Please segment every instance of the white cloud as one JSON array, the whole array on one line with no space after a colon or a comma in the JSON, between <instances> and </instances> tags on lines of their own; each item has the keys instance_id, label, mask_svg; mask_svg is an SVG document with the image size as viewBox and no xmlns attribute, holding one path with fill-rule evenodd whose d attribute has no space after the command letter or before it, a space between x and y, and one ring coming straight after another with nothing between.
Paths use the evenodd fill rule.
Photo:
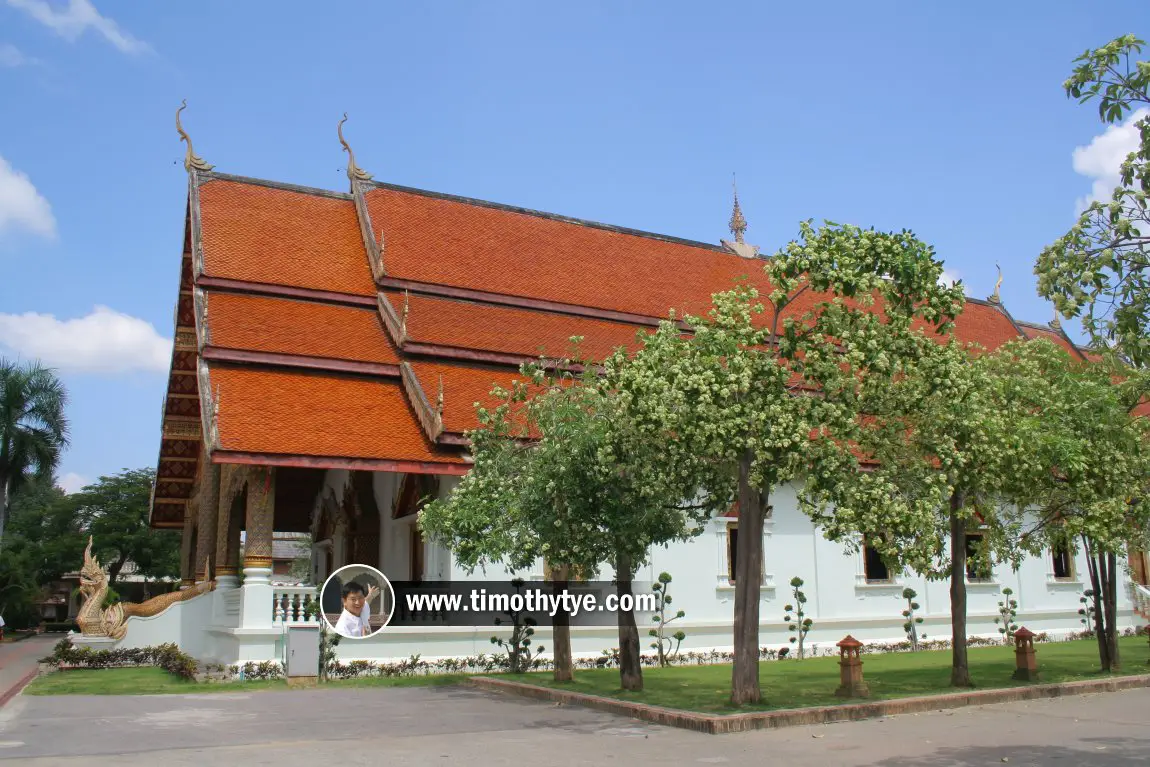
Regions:
<instances>
[{"instance_id":1,"label":"white cloud","mask_svg":"<svg viewBox=\"0 0 1150 767\"><path fill-rule=\"evenodd\" d=\"M6 0L10 6L24 11L34 19L48 27L68 41L75 42L88 28L103 36L106 40L123 53L138 54L152 51L150 46L119 27L115 21L100 14L90 0L69 0L66 8L53 7L47 0Z\"/></svg>"},{"instance_id":2,"label":"white cloud","mask_svg":"<svg viewBox=\"0 0 1150 767\"><path fill-rule=\"evenodd\" d=\"M1076 211L1081 212L1093 201L1109 201L1114 190L1120 183L1119 174L1121 165L1129 153L1136 150L1139 144L1139 132L1135 123L1144 118L1150 117L1150 110L1143 108L1134 112L1121 124L1108 126L1102 134L1094 137L1088 145L1076 147L1073 152L1073 168L1078 173L1093 179L1091 194L1076 200Z\"/></svg>"},{"instance_id":3,"label":"white cloud","mask_svg":"<svg viewBox=\"0 0 1150 767\"><path fill-rule=\"evenodd\" d=\"M90 483L87 479L78 474L73 472L68 472L58 479L56 484L67 494L72 494L78 492Z\"/></svg>"},{"instance_id":4,"label":"white cloud","mask_svg":"<svg viewBox=\"0 0 1150 767\"><path fill-rule=\"evenodd\" d=\"M60 320L53 315L29 312L24 314L0 314L0 345L26 358L37 358L47 365L67 372L122 373L134 371L167 371L171 360L172 342L161 337L150 323L104 306L96 306L90 314L76 319Z\"/></svg>"},{"instance_id":5,"label":"white cloud","mask_svg":"<svg viewBox=\"0 0 1150 767\"><path fill-rule=\"evenodd\" d=\"M54 238L56 233L56 223L48 201L39 193L26 174L16 170L0 155L0 237L9 227L14 228L22 227L45 237Z\"/></svg>"},{"instance_id":6,"label":"white cloud","mask_svg":"<svg viewBox=\"0 0 1150 767\"><path fill-rule=\"evenodd\" d=\"M939 284L948 287L952 286L961 278L961 274L958 270L946 268L944 268L939 278Z\"/></svg>"},{"instance_id":7,"label":"white cloud","mask_svg":"<svg viewBox=\"0 0 1150 767\"><path fill-rule=\"evenodd\" d=\"M0 67L15 68L23 66L38 64L38 60L24 55L16 46L9 43L0 43Z\"/></svg>"}]
</instances>

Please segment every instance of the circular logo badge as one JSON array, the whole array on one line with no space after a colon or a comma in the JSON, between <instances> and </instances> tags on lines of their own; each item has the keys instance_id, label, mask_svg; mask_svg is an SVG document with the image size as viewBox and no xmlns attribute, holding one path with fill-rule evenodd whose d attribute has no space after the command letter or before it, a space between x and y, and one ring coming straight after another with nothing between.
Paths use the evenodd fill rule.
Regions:
<instances>
[{"instance_id":1,"label":"circular logo badge","mask_svg":"<svg viewBox=\"0 0 1150 767\"><path fill-rule=\"evenodd\" d=\"M385 575L374 567L358 564L351 564L340 568L331 574L325 582L321 594L321 612L329 628L344 637L351 639L359 639L371 636L382 630L390 621L394 612L395 595L393 587Z\"/></svg>"}]
</instances>

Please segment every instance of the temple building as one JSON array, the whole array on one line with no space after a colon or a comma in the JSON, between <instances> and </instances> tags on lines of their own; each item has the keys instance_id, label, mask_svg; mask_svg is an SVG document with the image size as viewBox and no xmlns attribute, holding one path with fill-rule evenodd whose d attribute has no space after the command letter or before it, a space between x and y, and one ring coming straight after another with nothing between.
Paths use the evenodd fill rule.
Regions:
<instances>
[{"instance_id":1,"label":"temple building","mask_svg":"<svg viewBox=\"0 0 1150 767\"><path fill-rule=\"evenodd\" d=\"M424 541L414 520L424 498L445 496L469 467L465 431L475 425L475 403L487 400L493 384L509 386L522 362L566 352L570 336L584 336L583 353L600 358L669 315L706 312L713 295L744 277L762 290L767 283L757 249L745 242L746 221L736 197L730 227L735 240L710 244L376 181L357 164L340 123L339 138L347 155L348 191L330 191L216 172L187 145L188 201L179 277L174 348L166 395L150 524L183 531L182 576L185 586L214 578L215 591L175 604L157 617L129 619L124 645L146 645L175 640L196 657L229 663L282 658L284 626L305 619L298 607L315 587L273 584L273 546L277 534L311 534L313 584L346 563L371 564L395 580L493 578L501 573L467 574L443 548ZM949 634L948 585L893 571L864 547L857 554L825 540L798 508L793 492L783 491L764 532L762 643L786 645L783 610L792 576L804 578L815 628L807 643L832 643L848 631L865 640L901 640L901 591L910 584L919 592L927 635ZM670 571L690 648L730 648L737 516L717 517L703 536L656 551L639 581ZM1021 623L1036 631L1078 631L1078 600L1085 587L1085 559L1051 551L1021 566L969 573L970 632L994 635L993 615L1003 587L1013 588ZM399 628L338 647L344 659L461 656L489 652L492 626ZM960 339L992 349L1018 337L1049 338L1075 356L1084 354L1058 326L1017 322L995 290L989 301L970 299L954 330ZM596 654L617 644L613 627L575 629L575 653ZM1137 590L1123 587L1119 609L1125 626L1133 622ZM1131 559L1136 579L1146 582L1145 554Z\"/></svg>"}]
</instances>

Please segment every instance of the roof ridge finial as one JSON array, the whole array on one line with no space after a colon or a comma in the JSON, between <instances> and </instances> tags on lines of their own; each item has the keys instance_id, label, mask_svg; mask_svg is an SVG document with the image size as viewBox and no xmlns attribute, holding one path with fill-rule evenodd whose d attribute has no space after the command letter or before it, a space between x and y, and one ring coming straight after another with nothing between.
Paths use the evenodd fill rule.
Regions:
<instances>
[{"instance_id":1,"label":"roof ridge finial","mask_svg":"<svg viewBox=\"0 0 1150 767\"><path fill-rule=\"evenodd\" d=\"M407 340L407 323L409 312L409 291L405 289L404 294L404 300L402 309L400 334L401 336L401 343Z\"/></svg>"},{"instance_id":2,"label":"roof ridge finial","mask_svg":"<svg viewBox=\"0 0 1150 767\"><path fill-rule=\"evenodd\" d=\"M194 153L192 142L189 136L183 128L181 123L180 114L186 108L187 104L186 99L183 99L181 106L177 109L176 116L176 127L182 141L187 143L186 153L184 163L185 169L190 172L194 169L200 171L210 171L214 166L209 164Z\"/></svg>"},{"instance_id":3,"label":"roof ridge finial","mask_svg":"<svg viewBox=\"0 0 1150 767\"><path fill-rule=\"evenodd\" d=\"M1000 305L1002 302L1000 291L1001 286L1003 281L1003 277L1001 267L996 262L996 268L998 272L998 276L993 293L988 299L992 304Z\"/></svg>"},{"instance_id":4,"label":"roof ridge finial","mask_svg":"<svg viewBox=\"0 0 1150 767\"><path fill-rule=\"evenodd\" d=\"M347 174L350 181L366 181L371 180L372 174L368 173L358 166L355 160L354 153L344 137L342 130L342 125L347 121L348 117L346 111L337 126L337 133L341 144L344 150L349 154L349 158L347 168Z\"/></svg>"},{"instance_id":5,"label":"roof ridge finial","mask_svg":"<svg viewBox=\"0 0 1150 767\"><path fill-rule=\"evenodd\" d=\"M731 217L729 223L729 229L734 236L736 243L744 243L744 235L747 229L747 222L742 212L737 193L737 183L735 174L733 172L732 177L733 199L733 208Z\"/></svg>"},{"instance_id":6,"label":"roof ridge finial","mask_svg":"<svg viewBox=\"0 0 1150 767\"><path fill-rule=\"evenodd\" d=\"M1054 312L1054 317L1050 323L1050 327L1057 331L1062 331L1061 320L1061 313L1056 306Z\"/></svg>"}]
</instances>

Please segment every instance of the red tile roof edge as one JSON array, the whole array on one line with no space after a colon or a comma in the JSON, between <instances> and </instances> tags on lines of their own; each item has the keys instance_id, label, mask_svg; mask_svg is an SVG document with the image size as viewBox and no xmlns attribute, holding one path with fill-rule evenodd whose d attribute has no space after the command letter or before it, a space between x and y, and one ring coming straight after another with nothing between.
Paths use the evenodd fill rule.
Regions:
<instances>
[{"instance_id":1,"label":"red tile roof edge","mask_svg":"<svg viewBox=\"0 0 1150 767\"><path fill-rule=\"evenodd\" d=\"M376 300L369 296L266 283L262 283L226 278L203 276L196 280L197 287L228 292L249 294L281 298L291 298L362 308L373 308Z\"/></svg>"},{"instance_id":2,"label":"red tile roof edge","mask_svg":"<svg viewBox=\"0 0 1150 767\"><path fill-rule=\"evenodd\" d=\"M427 296L464 300L488 304L535 310L656 327L665 317L629 313L595 307L571 304L511 294L490 292L397 278L387 277L377 281L377 285L383 289L406 291Z\"/></svg>"},{"instance_id":3,"label":"red tile roof edge","mask_svg":"<svg viewBox=\"0 0 1150 767\"><path fill-rule=\"evenodd\" d=\"M399 365L333 358L226 348L215 346L204 346L200 356L206 360L273 368L307 369L327 372L344 373L373 377L399 378L401 374Z\"/></svg>"},{"instance_id":4,"label":"red tile roof edge","mask_svg":"<svg viewBox=\"0 0 1150 767\"><path fill-rule=\"evenodd\" d=\"M329 469L342 469L422 474L448 474L461 476L469 470L470 463L446 463L411 461L396 461L380 459L347 458L284 454L260 453L219 449L212 453L212 463L231 464L261 465Z\"/></svg>"},{"instance_id":5,"label":"red tile roof edge","mask_svg":"<svg viewBox=\"0 0 1150 767\"><path fill-rule=\"evenodd\" d=\"M240 175L211 171L197 171L194 175L201 181L220 180L253 185L310 195L342 200L353 200L353 194L349 192L338 192L326 189Z\"/></svg>"},{"instance_id":6,"label":"red tile roof edge","mask_svg":"<svg viewBox=\"0 0 1150 767\"><path fill-rule=\"evenodd\" d=\"M402 385L405 393L415 413L416 418L424 432L430 442L435 443L444 431L443 419L438 407L433 408L425 392L409 362L403 361L400 365Z\"/></svg>"}]
</instances>

